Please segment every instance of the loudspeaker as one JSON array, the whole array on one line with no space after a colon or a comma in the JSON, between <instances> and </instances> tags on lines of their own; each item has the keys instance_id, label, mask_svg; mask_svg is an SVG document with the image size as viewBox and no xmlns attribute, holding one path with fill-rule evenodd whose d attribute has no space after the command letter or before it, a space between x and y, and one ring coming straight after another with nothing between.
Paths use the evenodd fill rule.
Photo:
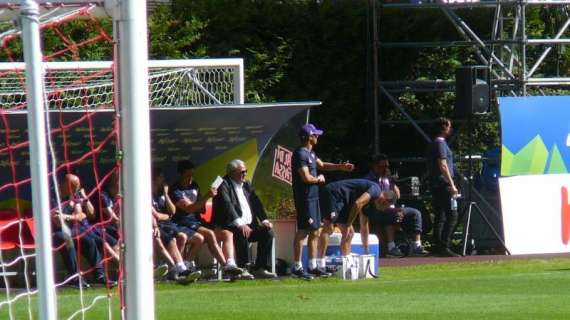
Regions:
<instances>
[{"instance_id":1,"label":"loudspeaker","mask_svg":"<svg viewBox=\"0 0 570 320\"><path fill-rule=\"evenodd\" d=\"M458 118L464 118L476 114L483 114L489 112L490 100L490 91L487 67L475 66L463 66L456 69L456 93L455 116Z\"/></svg>"}]
</instances>

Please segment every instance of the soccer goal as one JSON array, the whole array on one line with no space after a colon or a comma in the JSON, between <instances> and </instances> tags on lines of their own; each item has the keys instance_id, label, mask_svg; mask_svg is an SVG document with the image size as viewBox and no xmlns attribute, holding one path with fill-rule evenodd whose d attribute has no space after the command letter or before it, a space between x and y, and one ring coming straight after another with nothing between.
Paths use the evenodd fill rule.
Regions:
<instances>
[{"instance_id":1,"label":"soccer goal","mask_svg":"<svg viewBox=\"0 0 570 320\"><path fill-rule=\"evenodd\" d=\"M150 141L149 108L173 108L244 103L243 61L239 59L216 59L173 61L148 61L146 45L146 11L142 1L120 1L121 5L108 1L61 0L57 1L25 1L0 1L0 169L0 275L3 286L0 302L0 318L5 319L154 319L150 215L144 214L150 210ZM104 213L110 198L113 211L119 215L118 222ZM98 57L108 57L111 61L88 61L95 51ZM61 287L76 287L58 299Z\"/></svg>"}]
</instances>

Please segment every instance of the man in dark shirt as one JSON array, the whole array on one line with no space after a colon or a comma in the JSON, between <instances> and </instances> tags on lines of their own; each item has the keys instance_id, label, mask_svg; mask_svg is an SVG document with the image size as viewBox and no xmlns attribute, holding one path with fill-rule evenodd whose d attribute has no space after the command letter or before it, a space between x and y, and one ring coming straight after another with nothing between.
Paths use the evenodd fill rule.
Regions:
<instances>
[{"instance_id":1,"label":"man in dark shirt","mask_svg":"<svg viewBox=\"0 0 570 320\"><path fill-rule=\"evenodd\" d=\"M77 256L78 250L86 258L89 264L93 267L94 275L94 282L110 286L116 285L116 282L108 280L105 276L102 255L100 250L103 250L103 242L101 238L93 232L93 228L87 221L88 216L94 214L94 208L81 185L80 180L76 175L70 174L66 174L59 189L59 195L61 199L59 206L56 199L52 200L52 209L51 213L54 226L52 235L54 248L61 251L65 266L70 277L66 282L78 286L90 287L83 279L78 276L80 272Z\"/></svg>"},{"instance_id":2,"label":"man in dark shirt","mask_svg":"<svg viewBox=\"0 0 570 320\"><path fill-rule=\"evenodd\" d=\"M376 183L363 179L348 179L346 180L340 180L326 185L323 190L321 202L323 206L323 218L331 221L339 226L342 234L341 243L341 252L343 256L348 259L351 251L351 243L354 232L353 223L356 218L360 217L361 229L368 229L368 220L363 216L362 211L365 206L370 203L376 207L380 211L388 209L395 199L395 194L391 191L381 192L379 187ZM326 253L326 247L321 249Z\"/></svg>"},{"instance_id":3,"label":"man in dark shirt","mask_svg":"<svg viewBox=\"0 0 570 320\"><path fill-rule=\"evenodd\" d=\"M169 189L161 170L155 167L152 172L152 207L153 229L153 239L156 251L167 263L169 267L167 278L178 282L182 284L187 284L198 279L202 273L196 268L194 260L204 241L203 237L195 231L189 228L177 225L171 221L171 217L174 213L176 208L168 193ZM189 266L186 266L183 256L186 246L190 246L188 252ZM159 273L157 269L155 270L160 278L164 275Z\"/></svg>"},{"instance_id":4,"label":"man in dark shirt","mask_svg":"<svg viewBox=\"0 0 570 320\"><path fill-rule=\"evenodd\" d=\"M435 253L439 255L455 257L459 255L454 252L449 248L453 231L458 218L457 209L451 207L452 197L458 196L458 190L453 180L454 176L453 154L446 141L447 138L451 135L452 129L451 121L446 118L438 118L435 124L435 136L429 147L428 154L428 167L429 185L432 195L432 204L435 215L434 227Z\"/></svg>"},{"instance_id":5,"label":"man in dark shirt","mask_svg":"<svg viewBox=\"0 0 570 320\"><path fill-rule=\"evenodd\" d=\"M317 129L314 125L309 123L304 125L299 132L299 136L301 141L301 146L294 151L292 158L292 184L295 206L297 213L297 230L294 240L294 266L292 272L294 276L300 277L306 279L310 279L314 276L330 276L323 267L317 265L317 249L322 219L320 214L319 195L319 186L325 184L325 178L322 174L318 174L317 169L322 170L337 170L351 172L355 166L349 163L335 164L321 161L315 154L314 149L318 142L318 138L323 134L322 130ZM308 250L309 264L308 269L310 274L305 273L301 261L302 252L301 251L303 240L308 236L307 246Z\"/></svg>"}]
</instances>

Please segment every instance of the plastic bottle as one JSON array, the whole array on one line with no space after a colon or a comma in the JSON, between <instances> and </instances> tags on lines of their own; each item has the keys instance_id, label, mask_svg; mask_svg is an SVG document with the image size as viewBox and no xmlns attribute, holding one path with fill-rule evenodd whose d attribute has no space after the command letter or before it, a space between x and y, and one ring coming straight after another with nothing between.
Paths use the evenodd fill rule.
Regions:
<instances>
[{"instance_id":1,"label":"plastic bottle","mask_svg":"<svg viewBox=\"0 0 570 320\"><path fill-rule=\"evenodd\" d=\"M457 211L458 207L457 200L457 198L454 194L452 197L451 195L450 203L450 207L452 211Z\"/></svg>"}]
</instances>

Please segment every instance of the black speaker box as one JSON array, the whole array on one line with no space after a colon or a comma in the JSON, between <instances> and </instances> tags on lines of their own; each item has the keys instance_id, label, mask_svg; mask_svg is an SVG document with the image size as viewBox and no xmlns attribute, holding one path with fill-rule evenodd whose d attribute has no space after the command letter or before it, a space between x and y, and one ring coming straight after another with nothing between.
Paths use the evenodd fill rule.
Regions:
<instances>
[{"instance_id":1,"label":"black speaker box","mask_svg":"<svg viewBox=\"0 0 570 320\"><path fill-rule=\"evenodd\" d=\"M490 91L488 75L488 69L475 66L466 66L460 67L456 70L456 89L455 118L465 118L475 114L483 114L488 112L490 104Z\"/></svg>"}]
</instances>

